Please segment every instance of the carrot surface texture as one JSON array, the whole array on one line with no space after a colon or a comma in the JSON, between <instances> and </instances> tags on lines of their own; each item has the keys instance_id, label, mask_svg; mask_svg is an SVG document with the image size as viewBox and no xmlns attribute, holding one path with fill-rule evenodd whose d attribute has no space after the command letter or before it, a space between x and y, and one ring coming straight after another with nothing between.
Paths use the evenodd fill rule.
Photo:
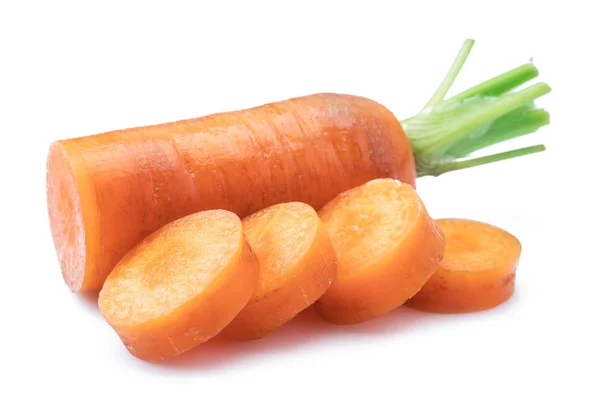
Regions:
<instances>
[{"instance_id":1,"label":"carrot surface texture","mask_svg":"<svg viewBox=\"0 0 600 400\"><path fill-rule=\"evenodd\" d=\"M356 188L343 192L322 208L319 214L335 249L338 262L337 274L330 287L314 306L315 311L324 319L335 324L351 324L367 321L397 308L416 293L435 271L444 253L444 239L412 185L388 178L371 180Z\"/></svg>"},{"instance_id":2,"label":"carrot surface texture","mask_svg":"<svg viewBox=\"0 0 600 400\"><path fill-rule=\"evenodd\" d=\"M105 319L117 333L131 354L143 360L152 361L164 360L182 353L217 335L244 307L254 292L258 281L259 264L243 234L242 222L234 213L223 210L212 210L192 214L172 222L154 232L128 252L109 275L99 295L99 309Z\"/></svg>"},{"instance_id":3,"label":"carrot surface texture","mask_svg":"<svg viewBox=\"0 0 600 400\"><path fill-rule=\"evenodd\" d=\"M539 75L537 69L530 62L449 98L445 97L471 49L473 41L467 40L439 88L420 114L401 120L377 101L354 95L322 93L293 98L247 109L157 125L126 129L54 142L50 146L47 164L47 202L52 235L64 279L72 291L99 290L111 270L124 254L147 235L168 223L191 213L211 209L228 209L242 218L274 204L296 201L307 203L317 210L341 192L377 178L394 178L416 187L416 177L443 173L541 151L541 145L475 158L469 157L473 152L514 137L533 132L549 122L548 112L533 106L533 100L551 91L546 83L538 83L523 89L515 88Z\"/></svg>"},{"instance_id":4,"label":"carrot surface texture","mask_svg":"<svg viewBox=\"0 0 600 400\"><path fill-rule=\"evenodd\" d=\"M430 312L445 313L460 313L481 311L495 307L507 301L513 294L515 286L515 275L521 251L520 241L514 236L501 228L477 221L461 219L437 219L437 223L444 234L446 242L445 254L440 266L419 292L405 304L408 306Z\"/></svg>"},{"instance_id":5,"label":"carrot surface texture","mask_svg":"<svg viewBox=\"0 0 600 400\"><path fill-rule=\"evenodd\" d=\"M292 202L278 204L254 213L243 220L245 235L259 262L260 270L257 289L247 305L223 331L226 337L238 341L258 339L290 320L300 312L310 306L327 290L336 274L336 257L330 240L315 210L305 203Z\"/></svg>"}]
</instances>

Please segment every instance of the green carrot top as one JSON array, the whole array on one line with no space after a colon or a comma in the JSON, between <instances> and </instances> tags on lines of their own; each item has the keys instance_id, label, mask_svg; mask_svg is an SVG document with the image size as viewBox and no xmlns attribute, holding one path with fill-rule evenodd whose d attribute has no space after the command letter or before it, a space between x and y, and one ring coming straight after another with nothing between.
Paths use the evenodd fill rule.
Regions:
<instances>
[{"instance_id":1,"label":"green carrot top","mask_svg":"<svg viewBox=\"0 0 600 400\"><path fill-rule=\"evenodd\" d=\"M538 76L538 69L530 62L483 82L447 99L446 95L465 62L475 41L468 39L464 43L446 76L434 94L419 114L401 121L403 127L411 143L415 157L418 176L438 176L447 172L476 166L543 151L546 147L542 144L476 158L468 158L472 153L490 146L521 136L535 132L543 126L549 124L549 116L548 111L535 107L534 100L550 92L550 87L545 83L538 83L516 91L516 88Z\"/></svg>"}]
</instances>

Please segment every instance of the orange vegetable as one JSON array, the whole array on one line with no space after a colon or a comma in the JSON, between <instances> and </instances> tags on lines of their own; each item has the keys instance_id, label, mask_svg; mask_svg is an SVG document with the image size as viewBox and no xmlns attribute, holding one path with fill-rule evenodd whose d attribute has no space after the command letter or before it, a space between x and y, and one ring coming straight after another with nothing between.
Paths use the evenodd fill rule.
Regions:
<instances>
[{"instance_id":1,"label":"orange vegetable","mask_svg":"<svg viewBox=\"0 0 600 400\"><path fill-rule=\"evenodd\" d=\"M550 92L548 84L541 83L516 91L512 90L539 75L537 69L530 62L448 98L447 93L470 52L474 40L466 40L448 73L421 113L400 121L385 107L374 100L352 95L322 93L289 99L244 110L214 114L200 118L117 131L56 142L50 146L47 169L47 199L51 230L64 279L72 291L99 290L110 271L121 257L142 238L169 222L194 212L211 209L227 209L243 217L274 204L294 201L305 202L317 210L339 193L376 178L393 178L415 186L416 176L435 175L543 151L543 144L473 159L469 156L477 150L532 132L549 123L549 113L532 106L535 99Z\"/></svg>"},{"instance_id":2,"label":"orange vegetable","mask_svg":"<svg viewBox=\"0 0 600 400\"><path fill-rule=\"evenodd\" d=\"M415 294L436 270L444 252L444 239L413 187L393 179L376 179L339 195L320 210L319 214L335 249L338 261L338 272L330 287L314 306L317 313L327 321L337 324L349 324L367 321L398 307Z\"/></svg>"},{"instance_id":3,"label":"orange vegetable","mask_svg":"<svg viewBox=\"0 0 600 400\"><path fill-rule=\"evenodd\" d=\"M274 204L292 201L305 202L317 209L340 192L377 177L390 176L415 185L416 171L411 148L400 123L389 110L372 100L351 95L317 94L270 104L250 109L159 125L122 130L56 142L50 148L48 163L48 206L52 233L65 281L73 291L99 290L107 276L122 256L143 238L167 223L194 212L211 209L227 209L243 217Z\"/></svg>"},{"instance_id":4,"label":"orange vegetable","mask_svg":"<svg viewBox=\"0 0 600 400\"><path fill-rule=\"evenodd\" d=\"M258 263L244 236L241 220L233 213L223 210L212 210L189 215L164 226L143 240L125 255L108 277L99 295L99 307L103 316L117 333L131 354L141 359L152 361L167 359L190 349L218 334L247 303L255 289L258 279Z\"/></svg>"},{"instance_id":5,"label":"orange vegetable","mask_svg":"<svg viewBox=\"0 0 600 400\"><path fill-rule=\"evenodd\" d=\"M247 305L223 331L228 338L240 341L260 338L291 319L297 314L311 305L327 290L336 273L336 258L331 242L315 210L307 204L298 202L290 202L269 207L247 217L242 221L248 242L258 258L260 269L257 289Z\"/></svg>"},{"instance_id":6,"label":"orange vegetable","mask_svg":"<svg viewBox=\"0 0 600 400\"><path fill-rule=\"evenodd\" d=\"M417 294L405 304L408 306L426 311L441 313L456 313L480 311L492 308L508 300L514 292L516 270L521 251L520 241L511 234L500 228L482 222L462 219L438 219L437 223L444 233L446 241L445 255L438 269Z\"/></svg>"}]
</instances>

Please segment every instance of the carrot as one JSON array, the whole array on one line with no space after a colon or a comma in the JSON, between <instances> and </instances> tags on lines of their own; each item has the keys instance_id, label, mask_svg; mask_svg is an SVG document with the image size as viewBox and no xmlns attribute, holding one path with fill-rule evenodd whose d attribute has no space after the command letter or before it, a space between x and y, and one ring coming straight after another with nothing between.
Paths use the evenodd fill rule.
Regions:
<instances>
[{"instance_id":1,"label":"carrot","mask_svg":"<svg viewBox=\"0 0 600 400\"><path fill-rule=\"evenodd\" d=\"M258 258L260 269L257 289L247 305L223 331L228 338L239 341L258 339L285 323L315 302L328 288L336 273L336 257L330 240L315 210L305 203L291 202L269 207L247 217L242 221L248 242Z\"/></svg>"},{"instance_id":2,"label":"carrot","mask_svg":"<svg viewBox=\"0 0 600 400\"><path fill-rule=\"evenodd\" d=\"M367 321L398 307L415 294L435 271L444 253L444 239L413 187L393 179L377 179L342 193L320 210L319 214L332 242L338 261L338 272L330 287L314 306L317 313L327 321L337 324L349 324Z\"/></svg>"},{"instance_id":3,"label":"carrot","mask_svg":"<svg viewBox=\"0 0 600 400\"><path fill-rule=\"evenodd\" d=\"M519 67L448 99L444 97L471 47L473 41L467 41L447 76L422 113L399 121L391 111L376 101L353 95L322 93L293 98L252 108L163 124L114 131L83 137L56 141L50 146L47 164L47 202L52 235L64 279L72 291L98 291L117 261L141 239L166 224L191 213L211 209L225 209L244 217L274 204L298 201L319 209L339 193L376 178L394 178L416 187L416 176L440 174L543 150L542 145L474 159L467 158L475 150L534 131L548 123L548 113L531 106L533 100L549 91L548 85L540 83L516 92L512 89L537 76L537 70L531 63Z\"/></svg>"},{"instance_id":4,"label":"carrot","mask_svg":"<svg viewBox=\"0 0 600 400\"><path fill-rule=\"evenodd\" d=\"M151 361L162 360L178 355L217 335L247 303L256 287L259 267L255 256L244 237L241 220L233 213L223 210L212 210L189 215L172 222L154 232L129 251L109 275L99 295L99 306L101 314L117 333L131 354L141 359Z\"/></svg>"},{"instance_id":5,"label":"carrot","mask_svg":"<svg viewBox=\"0 0 600 400\"><path fill-rule=\"evenodd\" d=\"M407 306L426 311L441 313L457 313L481 311L492 308L508 300L513 295L515 284L515 274L521 251L520 241L514 236L501 228L477 221L461 219L440 219L436 222L445 235L446 243L445 255L438 269L417 294L406 303Z\"/></svg>"}]
</instances>

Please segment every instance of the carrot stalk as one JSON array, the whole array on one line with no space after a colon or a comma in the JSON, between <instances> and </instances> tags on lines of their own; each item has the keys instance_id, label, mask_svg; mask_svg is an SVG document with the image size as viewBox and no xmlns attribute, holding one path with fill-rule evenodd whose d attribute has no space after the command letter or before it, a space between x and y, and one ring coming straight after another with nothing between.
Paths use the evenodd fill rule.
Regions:
<instances>
[{"instance_id":1,"label":"carrot stalk","mask_svg":"<svg viewBox=\"0 0 600 400\"><path fill-rule=\"evenodd\" d=\"M481 157L446 163L430 171L429 175L434 176L438 176L447 172L470 168L508 159L515 158L544 151L546 147L541 144L540 145L536 145L503 152Z\"/></svg>"},{"instance_id":2,"label":"carrot stalk","mask_svg":"<svg viewBox=\"0 0 600 400\"><path fill-rule=\"evenodd\" d=\"M539 75L539 71L531 61L522 65L472 87L448 99L448 101L454 101L465 100L477 96L497 96L507 92L535 78Z\"/></svg>"},{"instance_id":3,"label":"carrot stalk","mask_svg":"<svg viewBox=\"0 0 600 400\"><path fill-rule=\"evenodd\" d=\"M545 110L534 107L534 100L550 92L551 88L545 83L537 83L524 89L512 90L538 76L538 70L531 62L518 67L479 84L448 99L444 98L469 54L473 41L468 38L448 73L439 87L420 114L400 121L409 138L416 162L417 176L437 176L445 172L482 165L482 161L456 164L458 160L469 156L474 152L505 141L537 131L540 127L549 124L549 115ZM485 164L533 153L524 149L518 149L522 151L495 154L493 158L487 158ZM534 153L546 148L537 146Z\"/></svg>"},{"instance_id":4,"label":"carrot stalk","mask_svg":"<svg viewBox=\"0 0 600 400\"><path fill-rule=\"evenodd\" d=\"M457 158L465 157L474 152L510 139L535 132L539 126L544 125L549 123L549 113L541 109L531 109L531 107L524 107L513 111L501 117L491 125L485 135L471 140L459 143L450 149L448 153ZM518 119L519 123L515 124L515 119Z\"/></svg>"},{"instance_id":5,"label":"carrot stalk","mask_svg":"<svg viewBox=\"0 0 600 400\"><path fill-rule=\"evenodd\" d=\"M424 110L440 103L444 98L454 82L466 60L474 44L474 40L470 39L466 39L463 45L446 76L438 88L424 108Z\"/></svg>"}]
</instances>

